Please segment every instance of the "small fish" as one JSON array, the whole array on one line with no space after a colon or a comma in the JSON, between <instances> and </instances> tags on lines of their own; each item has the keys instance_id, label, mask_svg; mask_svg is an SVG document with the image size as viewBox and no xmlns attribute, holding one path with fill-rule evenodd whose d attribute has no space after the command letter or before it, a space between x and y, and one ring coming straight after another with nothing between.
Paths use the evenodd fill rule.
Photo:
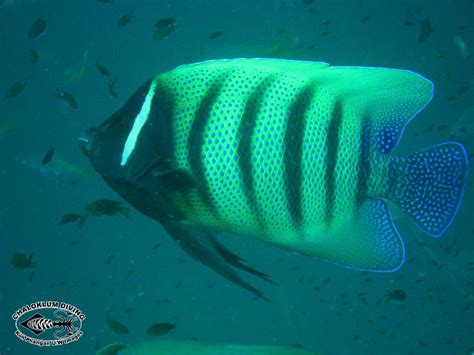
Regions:
<instances>
[{"instance_id":1,"label":"small fish","mask_svg":"<svg viewBox=\"0 0 474 355\"><path fill-rule=\"evenodd\" d=\"M406 294L403 290L399 289L394 289L387 293L386 297L391 300L402 301L406 300L407 299L407 295Z\"/></svg>"},{"instance_id":2,"label":"small fish","mask_svg":"<svg viewBox=\"0 0 474 355\"><path fill-rule=\"evenodd\" d=\"M460 36L454 36L453 39L453 41L457 48L462 58L464 59L468 57L470 53L468 45L464 39Z\"/></svg>"},{"instance_id":3,"label":"small fish","mask_svg":"<svg viewBox=\"0 0 474 355\"><path fill-rule=\"evenodd\" d=\"M86 216L80 214L74 213L70 213L62 216L60 218L58 225L62 225L70 223L78 222L78 228L82 227L86 219Z\"/></svg>"},{"instance_id":4,"label":"small fish","mask_svg":"<svg viewBox=\"0 0 474 355\"><path fill-rule=\"evenodd\" d=\"M147 334L150 336L162 336L168 333L172 330L176 328L175 324L173 323L156 323L152 325L147 329Z\"/></svg>"},{"instance_id":5,"label":"small fish","mask_svg":"<svg viewBox=\"0 0 474 355\"><path fill-rule=\"evenodd\" d=\"M88 204L84 209L87 214L95 216L112 216L120 214L128 218L131 210L127 207L123 206L121 201L118 201L106 199L100 199Z\"/></svg>"},{"instance_id":6,"label":"small fish","mask_svg":"<svg viewBox=\"0 0 474 355\"><path fill-rule=\"evenodd\" d=\"M450 138L454 140L459 141L466 144L472 144L474 137L474 105L473 105L466 108L463 112L461 116L454 124L450 132Z\"/></svg>"},{"instance_id":7,"label":"small fish","mask_svg":"<svg viewBox=\"0 0 474 355\"><path fill-rule=\"evenodd\" d=\"M447 53L447 51L441 50L437 50L435 57L440 60L443 61L445 60Z\"/></svg>"},{"instance_id":8,"label":"small fish","mask_svg":"<svg viewBox=\"0 0 474 355\"><path fill-rule=\"evenodd\" d=\"M162 304L167 304L171 302L171 300L167 297L160 297L162 298L158 298L156 301L157 303Z\"/></svg>"},{"instance_id":9,"label":"small fish","mask_svg":"<svg viewBox=\"0 0 474 355\"><path fill-rule=\"evenodd\" d=\"M103 75L109 77L111 76L111 74L110 70L105 67L104 65L100 64L100 60L99 58L96 62L96 67L99 72Z\"/></svg>"},{"instance_id":10,"label":"small fish","mask_svg":"<svg viewBox=\"0 0 474 355\"><path fill-rule=\"evenodd\" d=\"M45 165L49 163L52 159L54 155L55 150L54 148L50 148L45 154L42 160L42 165Z\"/></svg>"},{"instance_id":11,"label":"small fish","mask_svg":"<svg viewBox=\"0 0 474 355\"><path fill-rule=\"evenodd\" d=\"M159 28L162 27L168 27L176 25L177 21L176 19L171 17L166 17L168 18L163 18L159 20L155 23L155 27Z\"/></svg>"},{"instance_id":12,"label":"small fish","mask_svg":"<svg viewBox=\"0 0 474 355\"><path fill-rule=\"evenodd\" d=\"M289 29L285 28L278 28L276 31L277 34L285 37L289 36L291 32L290 31Z\"/></svg>"},{"instance_id":13,"label":"small fish","mask_svg":"<svg viewBox=\"0 0 474 355\"><path fill-rule=\"evenodd\" d=\"M116 79L112 80L109 80L108 84L107 82L108 91L109 95L113 98L118 98L118 94L115 88Z\"/></svg>"},{"instance_id":14,"label":"small fish","mask_svg":"<svg viewBox=\"0 0 474 355\"><path fill-rule=\"evenodd\" d=\"M330 21L328 20L324 20L320 22L320 26L323 27L328 27L328 26L330 23Z\"/></svg>"},{"instance_id":15,"label":"small fish","mask_svg":"<svg viewBox=\"0 0 474 355\"><path fill-rule=\"evenodd\" d=\"M217 38L222 36L224 33L225 32L216 31L211 33L210 33L208 37L210 39L217 39Z\"/></svg>"},{"instance_id":16,"label":"small fish","mask_svg":"<svg viewBox=\"0 0 474 355\"><path fill-rule=\"evenodd\" d=\"M13 116L12 114L8 114L5 119L1 120L0 123L0 138L10 132L14 130L16 126L16 121Z\"/></svg>"},{"instance_id":17,"label":"small fish","mask_svg":"<svg viewBox=\"0 0 474 355\"><path fill-rule=\"evenodd\" d=\"M106 323L107 327L115 333L118 334L128 334L129 332L128 328L122 323L118 321L113 319L107 314L106 317Z\"/></svg>"},{"instance_id":18,"label":"small fish","mask_svg":"<svg viewBox=\"0 0 474 355\"><path fill-rule=\"evenodd\" d=\"M56 96L67 106L72 109L76 109L78 108L78 104L76 100L73 95L60 89L56 88Z\"/></svg>"},{"instance_id":19,"label":"small fish","mask_svg":"<svg viewBox=\"0 0 474 355\"><path fill-rule=\"evenodd\" d=\"M174 18L170 17L166 18L163 18L157 21L155 25L155 31L153 35L153 39L155 40L159 40L167 38L173 30L177 22L178 21Z\"/></svg>"},{"instance_id":20,"label":"small fish","mask_svg":"<svg viewBox=\"0 0 474 355\"><path fill-rule=\"evenodd\" d=\"M423 130L424 133L428 133L432 132L435 126L435 124L432 124L430 125Z\"/></svg>"},{"instance_id":21,"label":"small fish","mask_svg":"<svg viewBox=\"0 0 474 355\"><path fill-rule=\"evenodd\" d=\"M132 21L134 17L133 13L129 13L127 14L122 16L118 18L117 23L117 27L122 28L126 26Z\"/></svg>"},{"instance_id":22,"label":"small fish","mask_svg":"<svg viewBox=\"0 0 474 355\"><path fill-rule=\"evenodd\" d=\"M12 98L18 96L24 90L28 83L28 79L23 79L25 80L21 80L13 84L6 90L5 95L6 98Z\"/></svg>"},{"instance_id":23,"label":"small fish","mask_svg":"<svg viewBox=\"0 0 474 355\"><path fill-rule=\"evenodd\" d=\"M28 38L31 39L35 38L39 36L43 33L44 33L45 27L46 29L47 22L44 18L40 16L37 20L32 23L28 32Z\"/></svg>"},{"instance_id":24,"label":"small fish","mask_svg":"<svg viewBox=\"0 0 474 355\"><path fill-rule=\"evenodd\" d=\"M469 91L471 89L471 85L469 84L463 86L459 88L458 87L457 94L458 95L462 95Z\"/></svg>"},{"instance_id":25,"label":"small fish","mask_svg":"<svg viewBox=\"0 0 474 355\"><path fill-rule=\"evenodd\" d=\"M431 35L433 31L432 27L431 20L428 16L422 21L418 22L421 27L420 28L420 32L418 38L418 43L420 44L427 40Z\"/></svg>"},{"instance_id":26,"label":"small fish","mask_svg":"<svg viewBox=\"0 0 474 355\"><path fill-rule=\"evenodd\" d=\"M34 254L30 254L28 257L26 254L18 253L14 253L11 258L10 260L10 264L14 267L18 269L25 270L23 269L33 268L37 265L36 264L32 259Z\"/></svg>"},{"instance_id":27,"label":"small fish","mask_svg":"<svg viewBox=\"0 0 474 355\"><path fill-rule=\"evenodd\" d=\"M41 165L42 155L35 155L21 159L21 164L30 169L35 173L39 173L43 177L49 179L53 179L59 182L69 184L75 184L91 177L92 171L90 168L81 166L74 163L59 156L55 152L54 159L46 165Z\"/></svg>"},{"instance_id":28,"label":"small fish","mask_svg":"<svg viewBox=\"0 0 474 355\"><path fill-rule=\"evenodd\" d=\"M406 12L405 18L404 21L404 25L408 26L412 26L416 24L415 23L413 20L412 14L410 9L408 8Z\"/></svg>"},{"instance_id":29,"label":"small fish","mask_svg":"<svg viewBox=\"0 0 474 355\"><path fill-rule=\"evenodd\" d=\"M128 347L126 344L118 343L112 343L114 344L110 344L101 349L96 352L96 355L116 355L120 353L120 352Z\"/></svg>"},{"instance_id":30,"label":"small fish","mask_svg":"<svg viewBox=\"0 0 474 355\"><path fill-rule=\"evenodd\" d=\"M365 16L361 19L361 23L367 23L369 21L370 17L371 16L367 15Z\"/></svg>"},{"instance_id":31,"label":"small fish","mask_svg":"<svg viewBox=\"0 0 474 355\"><path fill-rule=\"evenodd\" d=\"M76 81L80 80L84 76L85 72L86 65L88 57L88 50L85 50L83 54L83 58L81 66L78 70L77 68L68 69L64 71L64 75L67 81Z\"/></svg>"},{"instance_id":32,"label":"small fish","mask_svg":"<svg viewBox=\"0 0 474 355\"><path fill-rule=\"evenodd\" d=\"M37 64L39 61L39 55L37 51L33 49L31 49L30 52L30 59L32 64Z\"/></svg>"},{"instance_id":33,"label":"small fish","mask_svg":"<svg viewBox=\"0 0 474 355\"><path fill-rule=\"evenodd\" d=\"M418 339L418 344L424 347L428 347L429 345L420 339L419 341Z\"/></svg>"}]
</instances>

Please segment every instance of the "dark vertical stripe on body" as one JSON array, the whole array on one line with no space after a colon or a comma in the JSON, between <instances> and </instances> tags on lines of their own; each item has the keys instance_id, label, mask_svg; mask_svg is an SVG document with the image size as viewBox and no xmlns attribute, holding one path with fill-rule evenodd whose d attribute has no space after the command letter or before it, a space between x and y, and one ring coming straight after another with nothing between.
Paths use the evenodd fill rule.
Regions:
<instances>
[{"instance_id":1,"label":"dark vertical stripe on body","mask_svg":"<svg viewBox=\"0 0 474 355\"><path fill-rule=\"evenodd\" d=\"M249 94L238 128L238 136L240 137L237 149L239 167L242 177L244 193L248 204L261 232L265 230L265 225L260 205L256 201L254 182L254 177L251 158L252 144L253 137L256 126L257 117L261 107L265 91L275 80L274 76L269 76L258 84L253 92Z\"/></svg>"},{"instance_id":2,"label":"dark vertical stripe on body","mask_svg":"<svg viewBox=\"0 0 474 355\"><path fill-rule=\"evenodd\" d=\"M301 196L302 198L302 160L304 133L306 122L306 113L310 106L314 93L314 84L309 84L302 88L295 98L289 109L287 125L284 140L285 146L284 163L286 175L285 185L285 190L288 207L294 225L297 230L301 228L303 220Z\"/></svg>"},{"instance_id":3,"label":"dark vertical stripe on body","mask_svg":"<svg viewBox=\"0 0 474 355\"><path fill-rule=\"evenodd\" d=\"M339 143L339 134L342 121L342 102L337 98L330 116L330 121L328 127L326 139L326 147L327 151L325 164L326 164L325 184L326 190L325 213L325 221L328 226L331 224L334 212L335 192L336 188L335 173L334 175L337 162Z\"/></svg>"},{"instance_id":4,"label":"dark vertical stripe on body","mask_svg":"<svg viewBox=\"0 0 474 355\"><path fill-rule=\"evenodd\" d=\"M195 113L191 127L187 144L187 148L188 160L196 180L198 190L205 205L214 216L219 219L219 215L215 204L212 198L208 182L205 175L204 162L202 157L205 129L211 114L212 109L218 98L223 87L225 80L231 75L231 71L227 71L212 79L212 81L206 93L202 99Z\"/></svg>"},{"instance_id":5,"label":"dark vertical stripe on body","mask_svg":"<svg viewBox=\"0 0 474 355\"><path fill-rule=\"evenodd\" d=\"M368 183L370 164L369 158L370 148L370 122L368 117L364 117L362 123L361 127L360 144L358 161L357 172L356 197L356 207L358 208L362 203L365 198L367 198Z\"/></svg>"}]
</instances>

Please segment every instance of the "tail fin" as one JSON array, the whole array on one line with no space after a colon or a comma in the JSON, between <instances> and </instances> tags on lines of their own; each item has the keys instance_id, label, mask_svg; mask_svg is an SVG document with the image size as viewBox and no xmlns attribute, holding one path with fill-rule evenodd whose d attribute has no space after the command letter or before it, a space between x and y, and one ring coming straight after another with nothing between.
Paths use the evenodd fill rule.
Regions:
<instances>
[{"instance_id":1,"label":"tail fin","mask_svg":"<svg viewBox=\"0 0 474 355\"><path fill-rule=\"evenodd\" d=\"M394 202L405 212L409 215L414 222L424 233L436 237L441 236L449 226L456 215L462 199L467 173L467 157L465 149L461 144L449 142L430 147L407 157L396 158L392 163L392 168L390 172L393 183L387 197Z\"/></svg>"}]
</instances>

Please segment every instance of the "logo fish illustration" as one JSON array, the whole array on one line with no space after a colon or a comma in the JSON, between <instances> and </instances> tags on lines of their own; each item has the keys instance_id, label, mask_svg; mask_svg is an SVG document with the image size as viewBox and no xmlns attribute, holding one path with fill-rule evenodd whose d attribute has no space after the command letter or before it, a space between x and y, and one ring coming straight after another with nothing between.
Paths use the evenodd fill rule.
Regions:
<instances>
[{"instance_id":1,"label":"logo fish illustration","mask_svg":"<svg viewBox=\"0 0 474 355\"><path fill-rule=\"evenodd\" d=\"M54 315L58 320L52 320L44 317L39 313L35 314L26 320L20 323L24 327L31 331L36 335L41 335L44 331L56 328L58 328L54 333L55 339L58 339L70 336L79 329L75 325L74 327L74 322L78 320L78 317L74 316L71 312L67 312L63 310L55 310Z\"/></svg>"}]
</instances>

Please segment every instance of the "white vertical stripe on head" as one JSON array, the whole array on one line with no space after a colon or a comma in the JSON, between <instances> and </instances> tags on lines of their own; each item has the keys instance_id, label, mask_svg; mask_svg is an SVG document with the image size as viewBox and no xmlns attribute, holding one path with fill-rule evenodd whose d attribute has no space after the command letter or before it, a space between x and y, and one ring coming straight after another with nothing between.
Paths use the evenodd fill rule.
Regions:
<instances>
[{"instance_id":1,"label":"white vertical stripe on head","mask_svg":"<svg viewBox=\"0 0 474 355\"><path fill-rule=\"evenodd\" d=\"M124 166L127 162L130 156L135 148L138 137L141 130L147 121L150 111L152 101L155 91L156 84L154 80L151 84L140 111L136 117L131 130L129 134L125 143L124 148L122 153L121 166Z\"/></svg>"}]
</instances>

